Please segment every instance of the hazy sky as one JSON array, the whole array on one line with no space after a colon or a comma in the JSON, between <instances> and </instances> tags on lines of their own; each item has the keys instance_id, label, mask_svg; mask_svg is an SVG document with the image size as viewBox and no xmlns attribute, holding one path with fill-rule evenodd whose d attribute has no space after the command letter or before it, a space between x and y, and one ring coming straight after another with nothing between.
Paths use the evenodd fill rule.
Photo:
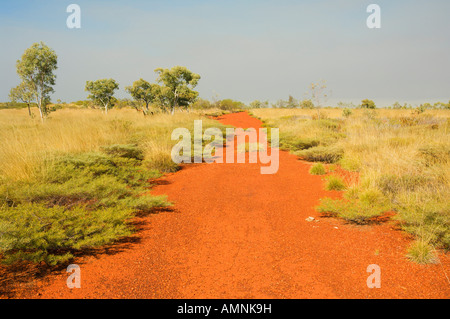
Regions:
<instances>
[{"instance_id":1,"label":"hazy sky","mask_svg":"<svg viewBox=\"0 0 450 319\"><path fill-rule=\"evenodd\" d=\"M58 56L57 82L52 100L74 101L86 98L85 81L112 77L120 83L119 97L128 97L123 88L141 77L152 82L156 79L154 68L182 65L203 76L197 88L201 97L211 99L214 95L249 102L255 99L275 101L292 95L297 98L304 98L309 84L324 79L332 93L329 104L339 101L359 101L364 98L371 98L379 105L393 102L446 101L450 100L450 0L419 1L415 0L364 1L360 0L278 0L274 1L258 0L172 0L150 1L41 0L37 1L0 0L0 72L0 101L7 101L10 88L20 83L15 68L16 61L32 43L42 41L55 50ZM369 29L366 25L367 5L375 3L381 6L381 29ZM71 2L81 6L81 29L68 29L66 8Z\"/></svg>"}]
</instances>

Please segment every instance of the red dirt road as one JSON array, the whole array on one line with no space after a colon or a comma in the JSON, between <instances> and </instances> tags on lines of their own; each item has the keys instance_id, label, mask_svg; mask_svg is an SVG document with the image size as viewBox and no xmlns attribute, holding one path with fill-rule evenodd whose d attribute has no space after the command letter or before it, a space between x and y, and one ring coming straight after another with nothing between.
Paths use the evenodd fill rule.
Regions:
<instances>
[{"instance_id":1,"label":"red dirt road","mask_svg":"<svg viewBox=\"0 0 450 319\"><path fill-rule=\"evenodd\" d=\"M81 268L81 289L68 289L66 285L67 274L64 270L58 275L34 283L35 290L19 292L18 297L46 298L450 298L450 285L444 272L450 275L450 255L440 254L441 264L424 266L411 263L405 257L405 250L410 241L404 233L394 229L392 222L369 226L353 226L336 219L321 217L314 209L320 198L341 196L339 192L324 191L322 177L309 175L310 163L302 162L289 153L281 151L279 172L272 175L260 175L260 164L195 164L184 166L182 171L165 176L153 190L152 194L166 194L174 204L174 210L139 218L141 230L133 237L140 240L117 245L117 252L81 258L75 261ZM222 116L220 122L244 128L260 127L261 123L244 112ZM368 289L366 282L369 274L366 270L372 263L381 267L381 288ZM309 216L316 218L318 222L304 221Z\"/></svg>"}]
</instances>

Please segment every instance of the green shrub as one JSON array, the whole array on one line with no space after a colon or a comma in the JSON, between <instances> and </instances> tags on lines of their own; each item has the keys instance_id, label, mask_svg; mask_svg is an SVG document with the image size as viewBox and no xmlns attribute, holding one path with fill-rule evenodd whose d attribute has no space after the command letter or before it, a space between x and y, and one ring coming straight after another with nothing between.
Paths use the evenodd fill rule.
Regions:
<instances>
[{"instance_id":1,"label":"green shrub","mask_svg":"<svg viewBox=\"0 0 450 319\"><path fill-rule=\"evenodd\" d=\"M338 199L334 200L329 198L325 198L320 201L320 205L316 207L316 210L321 213L338 217L353 223L362 224L367 223L372 218L383 215L389 208L385 201L380 202L378 197L375 201L368 200L368 197L364 197L360 199Z\"/></svg>"},{"instance_id":2,"label":"green shrub","mask_svg":"<svg viewBox=\"0 0 450 319\"><path fill-rule=\"evenodd\" d=\"M339 161L340 166L344 169L349 171L356 172L360 170L361 168L361 162L358 157L353 157L348 155L344 155Z\"/></svg>"},{"instance_id":3,"label":"green shrub","mask_svg":"<svg viewBox=\"0 0 450 319\"><path fill-rule=\"evenodd\" d=\"M326 174L326 170L323 164L319 163L317 163L313 165L309 171L310 174L315 175L322 175Z\"/></svg>"},{"instance_id":4,"label":"green shrub","mask_svg":"<svg viewBox=\"0 0 450 319\"><path fill-rule=\"evenodd\" d=\"M179 170L180 166L174 162L173 161L170 153L162 152L158 152L154 154L153 154L148 158L144 161L144 165L147 169L156 170L164 173L175 172Z\"/></svg>"},{"instance_id":5,"label":"green shrub","mask_svg":"<svg viewBox=\"0 0 450 319\"><path fill-rule=\"evenodd\" d=\"M345 117L350 117L352 114L353 113L351 109L348 108L344 108L343 111L342 115Z\"/></svg>"},{"instance_id":6,"label":"green shrub","mask_svg":"<svg viewBox=\"0 0 450 319\"><path fill-rule=\"evenodd\" d=\"M4 258L4 262L9 264L19 260L27 260L35 262L43 261L51 265L66 261L73 257L73 252L82 249L95 247L107 244L117 239L131 234L131 228L127 222L132 216L132 209L117 209L107 208L91 211L81 206L76 206L69 209L62 206L47 207L41 204L25 204L20 206L3 208L0 215L0 228L2 235L0 239L0 250Z\"/></svg>"},{"instance_id":7,"label":"green shrub","mask_svg":"<svg viewBox=\"0 0 450 319\"><path fill-rule=\"evenodd\" d=\"M446 198L445 194L440 196L438 194L431 196L418 190L417 192L404 194L396 199L396 204L394 208L397 212L395 219L399 220L402 229L422 240L432 245L436 245L445 249L450 249L450 207Z\"/></svg>"},{"instance_id":8,"label":"green shrub","mask_svg":"<svg viewBox=\"0 0 450 319\"><path fill-rule=\"evenodd\" d=\"M326 177L326 179L325 189L332 192L332 190L339 191L347 189L344 181L340 176L333 175Z\"/></svg>"},{"instance_id":9,"label":"green shrub","mask_svg":"<svg viewBox=\"0 0 450 319\"><path fill-rule=\"evenodd\" d=\"M438 262L438 258L435 251L434 247L428 243L418 240L409 246L408 250L407 257L414 262L421 264L429 264Z\"/></svg>"},{"instance_id":10,"label":"green shrub","mask_svg":"<svg viewBox=\"0 0 450 319\"><path fill-rule=\"evenodd\" d=\"M295 136L289 135L281 135L280 138L280 145L282 149L293 151L296 151L308 149L312 147L318 146L320 143L320 141L315 139L307 138L299 138Z\"/></svg>"},{"instance_id":11,"label":"green shrub","mask_svg":"<svg viewBox=\"0 0 450 319\"><path fill-rule=\"evenodd\" d=\"M121 237L129 235L132 231L127 222L137 212L149 212L156 207L163 207L169 205L164 196L143 195L149 187L148 180L161 176L158 171L148 169L143 166L142 153L135 145L115 145L101 149L106 153L93 153L73 154L61 156L46 164L41 177L36 181L4 183L0 188L0 234L0 253L4 258L4 262L11 263L17 260L43 261L50 264L55 264L70 259L74 251L103 245Z\"/></svg>"},{"instance_id":12,"label":"green shrub","mask_svg":"<svg viewBox=\"0 0 450 319\"><path fill-rule=\"evenodd\" d=\"M336 163L342 158L344 153L343 150L335 146L316 146L318 147L313 147L306 150L301 151L294 153L297 155L308 161L316 162L331 163Z\"/></svg>"},{"instance_id":13,"label":"green shrub","mask_svg":"<svg viewBox=\"0 0 450 319\"><path fill-rule=\"evenodd\" d=\"M143 152L142 150L138 148L136 144L119 145L115 145L105 146L101 148L103 152L107 154L112 156L116 156L130 159L143 160L144 158Z\"/></svg>"}]
</instances>

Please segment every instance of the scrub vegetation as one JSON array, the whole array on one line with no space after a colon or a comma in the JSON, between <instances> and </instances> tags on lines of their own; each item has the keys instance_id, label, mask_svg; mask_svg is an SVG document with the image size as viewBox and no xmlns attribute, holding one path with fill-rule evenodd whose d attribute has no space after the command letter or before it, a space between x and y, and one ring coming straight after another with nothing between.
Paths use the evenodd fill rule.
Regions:
<instances>
[{"instance_id":1,"label":"scrub vegetation","mask_svg":"<svg viewBox=\"0 0 450 319\"><path fill-rule=\"evenodd\" d=\"M326 183L327 189L342 189L347 186L342 199L334 199L324 198L317 208L319 212L343 218L349 221L361 224L392 211L401 228L415 237L417 241L409 250L408 257L419 263L426 263L434 260L434 248L442 248L448 250L450 246L450 167L450 112L446 107L442 109L432 109L421 106L416 109L397 107L390 109L374 109L371 101L364 101L367 107L354 108L350 111L339 108L320 108L321 117L317 118L317 110L309 109L251 109L252 114L264 121L266 126L280 128L280 144L282 148L290 151L306 161L336 164L345 170L358 173L359 179L346 186L334 176L330 177ZM310 171L316 175L317 167Z\"/></svg>"}]
</instances>

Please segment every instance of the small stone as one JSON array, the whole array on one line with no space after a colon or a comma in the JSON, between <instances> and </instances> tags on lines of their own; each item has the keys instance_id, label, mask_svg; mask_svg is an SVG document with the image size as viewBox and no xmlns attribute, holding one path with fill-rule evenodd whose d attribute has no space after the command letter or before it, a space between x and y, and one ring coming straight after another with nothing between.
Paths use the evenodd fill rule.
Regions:
<instances>
[{"instance_id":1,"label":"small stone","mask_svg":"<svg viewBox=\"0 0 450 319\"><path fill-rule=\"evenodd\" d=\"M314 217L309 217L305 219L306 221L311 222L315 220Z\"/></svg>"}]
</instances>

